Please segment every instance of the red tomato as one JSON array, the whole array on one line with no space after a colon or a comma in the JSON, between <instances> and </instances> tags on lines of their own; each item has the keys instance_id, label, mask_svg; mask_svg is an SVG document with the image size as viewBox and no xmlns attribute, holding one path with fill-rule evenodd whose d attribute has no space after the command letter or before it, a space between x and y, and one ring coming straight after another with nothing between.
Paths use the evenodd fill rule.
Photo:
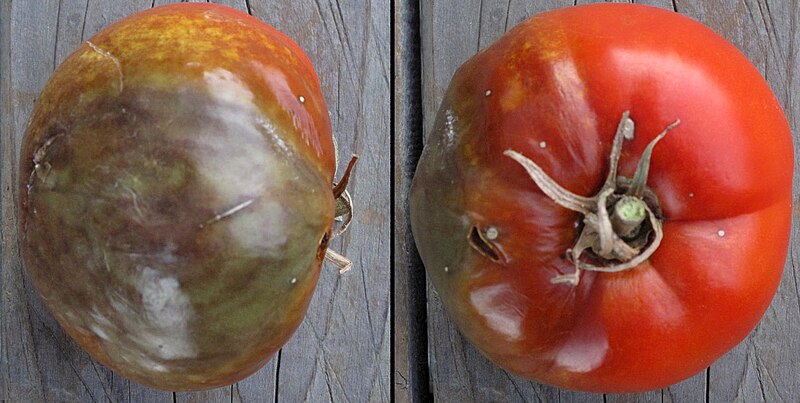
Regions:
<instances>
[{"instance_id":1,"label":"red tomato","mask_svg":"<svg viewBox=\"0 0 800 403\"><path fill-rule=\"evenodd\" d=\"M511 372L552 385L585 391L624 392L661 388L698 373L746 337L766 311L781 277L789 241L793 155L789 126L778 102L757 70L734 46L698 22L666 10L627 4L600 4L563 9L536 15L466 62L453 77L417 170L410 197L413 232L427 272L447 311L467 338L494 362ZM554 202L520 165L526 158L542 172L566 192L589 197L599 194L609 173L613 141L625 111L635 123L634 139L622 142L618 176L632 179L647 145L673 122L680 122L652 150L646 190L637 199L651 211L632 237L621 236L614 221L613 235L590 233L604 210L612 212L630 182L612 175L609 198L584 215ZM601 238L616 246L633 249L641 259L604 248ZM633 267L614 272L589 271L589 265L616 268L633 261ZM574 258L578 237L586 231L591 242ZM575 277L577 264L584 269Z\"/></svg>"}]
</instances>

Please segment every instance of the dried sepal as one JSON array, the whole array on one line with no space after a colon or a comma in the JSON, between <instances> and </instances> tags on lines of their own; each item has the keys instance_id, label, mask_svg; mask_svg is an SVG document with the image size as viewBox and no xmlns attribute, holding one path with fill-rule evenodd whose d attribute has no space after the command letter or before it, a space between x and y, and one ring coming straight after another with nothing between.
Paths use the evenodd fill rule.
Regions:
<instances>
[{"instance_id":1,"label":"dried sepal","mask_svg":"<svg viewBox=\"0 0 800 403\"><path fill-rule=\"evenodd\" d=\"M666 127L646 148L638 164L634 178L630 180L616 175L624 139L633 140L635 125L627 110L622 116L615 135L609 160L609 172L603 186L597 194L591 197L579 196L563 188L545 173L535 162L513 150L507 150L503 153L520 164L545 195L561 206L584 215L583 227L573 248L567 250L567 257L575 264L576 272L555 276L550 282L578 285L581 271L618 272L638 266L653 254L660 244L663 234L660 218L654 213L653 208L659 209L657 199L646 185L652 152L656 144L671 130L679 124L678 120ZM599 258L604 260L609 264L600 266L581 261L581 257L586 250L590 250ZM474 226L470 236L472 247L483 248L479 238L472 239L476 232ZM642 226L646 215L650 227ZM618 208L620 201L625 203ZM610 205L614 209L609 213Z\"/></svg>"}]
</instances>

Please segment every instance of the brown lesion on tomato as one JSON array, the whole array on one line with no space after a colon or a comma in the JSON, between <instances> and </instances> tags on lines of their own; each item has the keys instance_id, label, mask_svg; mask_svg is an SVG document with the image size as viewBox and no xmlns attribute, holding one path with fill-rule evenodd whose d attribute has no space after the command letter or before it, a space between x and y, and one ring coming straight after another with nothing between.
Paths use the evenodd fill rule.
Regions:
<instances>
[{"instance_id":1,"label":"brown lesion on tomato","mask_svg":"<svg viewBox=\"0 0 800 403\"><path fill-rule=\"evenodd\" d=\"M46 179L52 167L47 157L48 156L48 152L52 145L58 140L66 136L66 132L60 132L49 137L34 153L32 161L33 163L33 170L28 187L29 191L32 185L33 175L35 175L40 181L44 182Z\"/></svg>"},{"instance_id":2,"label":"brown lesion on tomato","mask_svg":"<svg viewBox=\"0 0 800 403\"><path fill-rule=\"evenodd\" d=\"M482 230L473 224L467 236L467 240L470 246L480 254L489 259L495 263L507 263L507 258L501 248L495 242L498 236L498 232L496 228L491 226Z\"/></svg>"},{"instance_id":3,"label":"brown lesion on tomato","mask_svg":"<svg viewBox=\"0 0 800 403\"><path fill-rule=\"evenodd\" d=\"M533 161L513 150L508 150L503 153L519 163L544 193L559 205L583 215L582 223L578 225L578 235L574 246L566 251L566 258L575 264L576 272L556 276L551 283L568 283L575 286L579 283L581 271L618 272L634 268L648 259L658 247L663 237L662 225L663 217L656 194L646 185L649 172L651 155L656 144L671 130L679 124L680 119L669 125L653 140L649 143L642 155L633 178L617 176L618 161L620 157L623 141L633 139L634 123L627 110L622 116L613 142L609 163L610 167L605 183L598 193L590 197L577 195L562 187L551 178Z\"/></svg>"},{"instance_id":4,"label":"brown lesion on tomato","mask_svg":"<svg viewBox=\"0 0 800 403\"><path fill-rule=\"evenodd\" d=\"M43 135L38 140L39 144L35 149L30 158L28 167L24 172L30 172L27 180L25 184L25 197L23 201L23 207L27 208L31 197L31 193L36 186L40 186L51 187L52 183L48 186L47 180L51 173L53 168L53 158L65 158L63 143L67 137L67 128L59 123L55 123L45 130ZM35 208L30 213L36 214Z\"/></svg>"},{"instance_id":5,"label":"brown lesion on tomato","mask_svg":"<svg viewBox=\"0 0 800 403\"><path fill-rule=\"evenodd\" d=\"M331 238L331 232L330 230L323 234L323 235L319 242L316 256L318 261L322 261L325 257Z\"/></svg>"}]
</instances>

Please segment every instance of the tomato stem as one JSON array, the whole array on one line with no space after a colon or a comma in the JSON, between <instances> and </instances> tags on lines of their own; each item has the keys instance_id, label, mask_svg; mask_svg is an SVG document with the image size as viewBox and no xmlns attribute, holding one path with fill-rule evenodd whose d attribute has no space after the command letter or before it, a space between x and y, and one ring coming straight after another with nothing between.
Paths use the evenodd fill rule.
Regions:
<instances>
[{"instance_id":1,"label":"tomato stem","mask_svg":"<svg viewBox=\"0 0 800 403\"><path fill-rule=\"evenodd\" d=\"M635 197L625 195L614 205L613 214L611 217L611 223L615 233L624 239L627 239L635 236L642 224L647 217L646 204L642 199Z\"/></svg>"},{"instance_id":2,"label":"tomato stem","mask_svg":"<svg viewBox=\"0 0 800 403\"><path fill-rule=\"evenodd\" d=\"M336 252L331 249L326 249L325 259L332 263L339 268L339 273L342 274L350 270L353 264L351 260L344 256Z\"/></svg>"},{"instance_id":3,"label":"tomato stem","mask_svg":"<svg viewBox=\"0 0 800 403\"><path fill-rule=\"evenodd\" d=\"M339 198L346 188L349 182L350 177L353 169L358 159L357 155L353 154L339 183L334 183L332 191L335 198Z\"/></svg>"},{"instance_id":4,"label":"tomato stem","mask_svg":"<svg viewBox=\"0 0 800 403\"><path fill-rule=\"evenodd\" d=\"M681 122L677 120L669 125L649 143L642 155L632 180L617 175L617 168L624 140L633 140L635 124L627 111L622 114L613 143L609 159L609 172L603 187L595 196L589 197L577 195L563 188L545 173L536 163L514 150L506 150L504 154L519 163L543 192L559 205L583 215L583 226L574 247L567 251L567 256L575 265L576 269L574 273L556 276L551 282L578 285L581 271L618 272L636 267L652 255L658 247L663 236L661 220L654 211L660 211L657 197L646 185L653 150L656 144ZM580 259L588 249L592 252L595 260L599 260L602 264L596 265Z\"/></svg>"},{"instance_id":5,"label":"tomato stem","mask_svg":"<svg viewBox=\"0 0 800 403\"><path fill-rule=\"evenodd\" d=\"M665 137L667 133L679 124L681 120L677 120L665 128L655 139L650 142L643 153L636 170L631 186L628 190L627 194L633 196L641 198L644 194L649 171L651 156L653 149L658 142Z\"/></svg>"},{"instance_id":6,"label":"tomato stem","mask_svg":"<svg viewBox=\"0 0 800 403\"><path fill-rule=\"evenodd\" d=\"M354 208L351 195L346 189L353 169L358 158L356 155L353 155L339 183L333 183L332 192L335 198L335 221L341 222L338 228L333 231L330 236L330 240L334 239L344 233L348 228L352 220ZM339 268L340 274L350 270L352 266L352 261L340 254L328 248L324 258ZM338 162L338 149L336 149L337 160Z\"/></svg>"}]
</instances>

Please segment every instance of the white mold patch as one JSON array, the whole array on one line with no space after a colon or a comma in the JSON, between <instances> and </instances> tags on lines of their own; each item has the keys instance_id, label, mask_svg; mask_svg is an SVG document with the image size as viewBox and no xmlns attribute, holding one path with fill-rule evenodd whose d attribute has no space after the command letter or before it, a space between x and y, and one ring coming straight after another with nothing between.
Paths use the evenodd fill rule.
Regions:
<instances>
[{"instance_id":1,"label":"white mold patch","mask_svg":"<svg viewBox=\"0 0 800 403\"><path fill-rule=\"evenodd\" d=\"M264 132L272 142L273 145L282 153L289 155L293 154L293 150L278 133L276 127L268 120L260 118L257 118L257 124L262 128Z\"/></svg>"},{"instance_id":2,"label":"white mold patch","mask_svg":"<svg viewBox=\"0 0 800 403\"><path fill-rule=\"evenodd\" d=\"M172 277L163 276L158 271L148 267L144 267L140 271L136 286L141 295L141 301L145 315L145 322L139 334L139 343L148 346L155 355L164 359L171 359L190 358L195 356L196 352L189 333L188 324L193 312L189 298L181 291L179 281Z\"/></svg>"},{"instance_id":3,"label":"white mold patch","mask_svg":"<svg viewBox=\"0 0 800 403\"><path fill-rule=\"evenodd\" d=\"M103 340L110 340L110 338L106 332L102 329L99 327L95 325L90 325L90 330Z\"/></svg>"},{"instance_id":4,"label":"white mold patch","mask_svg":"<svg viewBox=\"0 0 800 403\"><path fill-rule=\"evenodd\" d=\"M153 363L150 368L154 371L159 372L167 372L168 370L169 369L165 366L157 363Z\"/></svg>"},{"instance_id":5,"label":"white mold patch","mask_svg":"<svg viewBox=\"0 0 800 403\"><path fill-rule=\"evenodd\" d=\"M90 317L95 322L89 325L90 330L102 339L107 341L111 339L108 332L115 333L117 327L107 318L99 312L95 305L90 313Z\"/></svg>"},{"instance_id":6,"label":"white mold patch","mask_svg":"<svg viewBox=\"0 0 800 403\"><path fill-rule=\"evenodd\" d=\"M254 253L262 254L268 256L279 256L288 242L288 238L285 229L288 224L287 214L283 206L277 202L266 199L262 199L259 203L255 204L240 214L229 218L229 234L242 246L252 249Z\"/></svg>"},{"instance_id":7,"label":"white mold patch","mask_svg":"<svg viewBox=\"0 0 800 403\"><path fill-rule=\"evenodd\" d=\"M212 96L222 103L244 105L252 105L254 95L238 77L233 73L225 69L218 68L213 70L204 72L204 78Z\"/></svg>"},{"instance_id":8,"label":"white mold patch","mask_svg":"<svg viewBox=\"0 0 800 403\"><path fill-rule=\"evenodd\" d=\"M456 133L455 130L455 123L458 121L452 110L447 110L445 113L445 135L446 145L449 147L454 145Z\"/></svg>"}]
</instances>

